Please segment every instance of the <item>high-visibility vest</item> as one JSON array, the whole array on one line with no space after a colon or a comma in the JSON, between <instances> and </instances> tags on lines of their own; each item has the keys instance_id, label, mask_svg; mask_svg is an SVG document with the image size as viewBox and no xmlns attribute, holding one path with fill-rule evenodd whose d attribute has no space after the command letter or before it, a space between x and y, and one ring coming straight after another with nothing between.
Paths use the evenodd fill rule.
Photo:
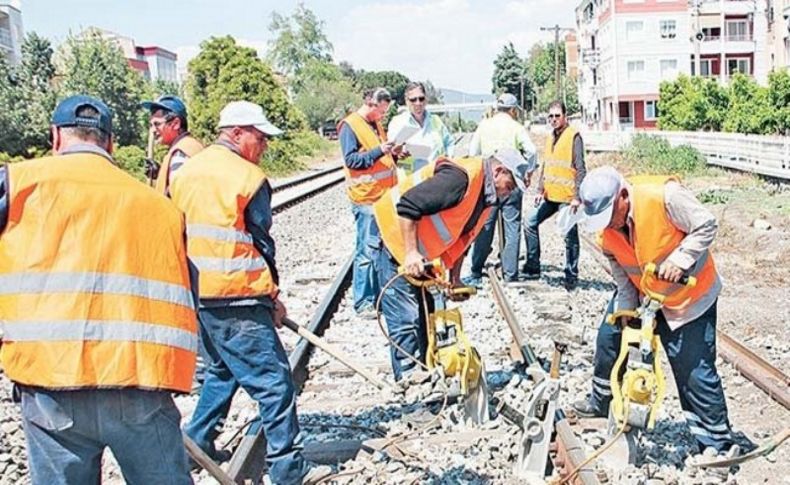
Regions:
<instances>
[{"instance_id":1,"label":"high-visibility vest","mask_svg":"<svg viewBox=\"0 0 790 485\"><path fill-rule=\"evenodd\" d=\"M267 181L265 174L259 167L221 145L211 145L192 158L179 171L170 186L172 200L186 214L189 258L199 269L199 290L201 299L270 296L276 294L277 288L266 260L254 245L252 236L246 229L245 210L252 198Z\"/></svg>"},{"instance_id":2,"label":"high-visibility vest","mask_svg":"<svg viewBox=\"0 0 790 485\"><path fill-rule=\"evenodd\" d=\"M133 388L190 392L197 348L196 308L191 291L185 244L183 216L169 200L120 170L104 157L90 153L76 153L7 165L10 192L8 222L0 237L0 318L6 334L0 355L5 373L18 384L54 389L107 388Z\"/></svg>"},{"instance_id":3,"label":"high-visibility vest","mask_svg":"<svg viewBox=\"0 0 790 485\"><path fill-rule=\"evenodd\" d=\"M605 229L601 234L600 244L604 253L613 256L628 275L635 287L641 291L641 279L645 266L649 263L661 264L680 244L687 234L674 227L667 213L664 196L666 182L678 180L674 177L662 176L638 176L628 179L632 186L629 196L632 205L634 222L633 247L621 231L613 229ZM705 251L687 273L697 278L697 285L689 288L683 285L651 278L648 289L667 296L663 306L668 310L681 311L690 314L702 314L707 308L694 308L706 293L716 285L718 278L713 258L709 251Z\"/></svg>"},{"instance_id":4,"label":"high-visibility vest","mask_svg":"<svg viewBox=\"0 0 790 485\"><path fill-rule=\"evenodd\" d=\"M360 170L345 168L348 195L352 202L360 204L371 204L378 200L387 188L393 187L397 182L397 168L391 155L385 154L374 162L370 168ZM352 113L338 124L338 133L343 123L347 124L352 130L362 148L367 152L376 148L386 139L386 134L380 123L376 121L376 131L374 131L365 119L357 113Z\"/></svg>"},{"instance_id":5,"label":"high-visibility vest","mask_svg":"<svg viewBox=\"0 0 790 485\"><path fill-rule=\"evenodd\" d=\"M498 150L504 148L513 148L520 151L524 148L519 144L519 136L525 129L521 124L516 121L507 113L498 113L491 118L483 119L477 129L477 133L480 143L481 154L483 158L490 157Z\"/></svg>"},{"instance_id":6,"label":"high-visibility vest","mask_svg":"<svg viewBox=\"0 0 790 485\"><path fill-rule=\"evenodd\" d=\"M451 163L461 168L467 173L469 180L467 191L459 204L433 215L422 217L417 224L418 251L429 261L440 257L447 268L451 268L464 254L484 225L491 208L486 208L472 230L464 234L461 233L469 221L482 194L484 179L483 159L479 158L462 158L455 161L443 158L422 168L386 192L382 198L374 204L374 215L385 246L399 263L403 263L405 258L405 246L399 223L399 218L396 207L402 194L422 182L432 177L437 166L443 163Z\"/></svg>"},{"instance_id":7,"label":"high-visibility vest","mask_svg":"<svg viewBox=\"0 0 790 485\"><path fill-rule=\"evenodd\" d=\"M167 195L170 182L170 166L173 155L178 151L182 152L190 158L200 152L205 147L196 139L188 134L179 139L176 143L171 146L164 158L155 183L155 187L156 191Z\"/></svg>"},{"instance_id":8,"label":"high-visibility vest","mask_svg":"<svg viewBox=\"0 0 790 485\"><path fill-rule=\"evenodd\" d=\"M577 132L572 126L568 126L564 129L555 145L553 141L553 135L547 136L544 153L543 185L546 199L553 202L567 203L572 201L575 193L575 179L576 171L573 167L573 149L574 139Z\"/></svg>"}]
</instances>

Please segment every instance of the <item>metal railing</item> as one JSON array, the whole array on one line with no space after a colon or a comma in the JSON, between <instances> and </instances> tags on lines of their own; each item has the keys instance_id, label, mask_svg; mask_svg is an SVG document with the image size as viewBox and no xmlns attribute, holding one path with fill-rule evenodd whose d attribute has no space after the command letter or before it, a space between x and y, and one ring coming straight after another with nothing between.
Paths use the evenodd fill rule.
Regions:
<instances>
[{"instance_id":1,"label":"metal railing","mask_svg":"<svg viewBox=\"0 0 790 485\"><path fill-rule=\"evenodd\" d=\"M646 134L659 136L667 139L672 146L686 144L695 148L705 156L708 164L782 179L790 180L790 137L782 136L752 135L714 132L651 131ZM634 132L624 132L583 130L585 146L590 151L620 151L630 145Z\"/></svg>"}]
</instances>

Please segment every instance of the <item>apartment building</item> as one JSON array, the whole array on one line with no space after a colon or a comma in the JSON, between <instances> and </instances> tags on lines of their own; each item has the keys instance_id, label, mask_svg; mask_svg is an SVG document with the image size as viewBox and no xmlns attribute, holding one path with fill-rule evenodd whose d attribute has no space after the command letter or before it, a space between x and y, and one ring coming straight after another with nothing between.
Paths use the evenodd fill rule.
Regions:
<instances>
[{"instance_id":1,"label":"apartment building","mask_svg":"<svg viewBox=\"0 0 790 485\"><path fill-rule=\"evenodd\" d=\"M0 0L0 56L3 56L9 64L14 65L21 63L22 55L22 51L21 46L24 39L24 32L22 20L21 2L18 0L4 1Z\"/></svg>"},{"instance_id":2,"label":"apartment building","mask_svg":"<svg viewBox=\"0 0 790 485\"><path fill-rule=\"evenodd\" d=\"M120 48L127 60L129 66L141 73L147 79L153 81L160 80L172 82L178 82L177 65L177 55L173 52L158 46L137 46L133 38L114 32L94 27L89 27L80 35L84 36L97 35L114 43Z\"/></svg>"},{"instance_id":3,"label":"apartment building","mask_svg":"<svg viewBox=\"0 0 790 485\"><path fill-rule=\"evenodd\" d=\"M790 0L768 0L766 9L767 25L768 30L767 35L767 62L769 71L790 67Z\"/></svg>"},{"instance_id":4,"label":"apartment building","mask_svg":"<svg viewBox=\"0 0 790 485\"><path fill-rule=\"evenodd\" d=\"M675 79L680 74L693 75L696 69L695 54L698 47L700 54L700 74L726 82L734 72L742 72L755 77L760 82L766 82L768 69L765 59L767 32L764 0L582 0L576 10L577 34L581 57L579 73L579 96L582 107L582 119L587 125L600 129L630 130L655 128L659 109L659 86L662 81Z\"/></svg>"}]
</instances>

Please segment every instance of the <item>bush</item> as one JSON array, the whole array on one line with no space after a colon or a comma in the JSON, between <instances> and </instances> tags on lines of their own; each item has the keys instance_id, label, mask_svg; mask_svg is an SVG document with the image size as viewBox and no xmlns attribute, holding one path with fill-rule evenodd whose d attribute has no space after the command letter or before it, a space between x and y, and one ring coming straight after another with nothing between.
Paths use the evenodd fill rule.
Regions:
<instances>
[{"instance_id":1,"label":"bush","mask_svg":"<svg viewBox=\"0 0 790 485\"><path fill-rule=\"evenodd\" d=\"M12 156L5 152L0 152L0 165L11 163L19 162L25 160L25 158L21 156Z\"/></svg>"},{"instance_id":2,"label":"bush","mask_svg":"<svg viewBox=\"0 0 790 485\"><path fill-rule=\"evenodd\" d=\"M673 148L666 139L656 136L637 134L632 138L632 144L625 152L625 157L633 166L636 172L644 174L669 175L688 175L703 172L707 166L704 156L694 148L688 145L680 145Z\"/></svg>"},{"instance_id":3,"label":"bush","mask_svg":"<svg viewBox=\"0 0 790 485\"><path fill-rule=\"evenodd\" d=\"M132 145L128 146L116 147L113 153L113 158L115 159L117 166L136 178L142 181L146 181L145 170L145 151L137 146Z\"/></svg>"}]
</instances>

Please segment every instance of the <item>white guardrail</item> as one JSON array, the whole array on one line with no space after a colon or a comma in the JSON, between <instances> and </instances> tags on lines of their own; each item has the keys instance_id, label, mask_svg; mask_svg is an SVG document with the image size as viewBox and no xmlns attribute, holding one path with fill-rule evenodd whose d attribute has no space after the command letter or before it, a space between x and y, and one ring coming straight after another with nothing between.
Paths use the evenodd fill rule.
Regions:
<instances>
[{"instance_id":1,"label":"white guardrail","mask_svg":"<svg viewBox=\"0 0 790 485\"><path fill-rule=\"evenodd\" d=\"M699 150L706 158L709 164L787 180L790 180L790 137L780 136L750 135L731 133L709 132L690 132L650 131L640 133L664 137L673 146L687 144ZM585 148L590 151L620 151L629 146L632 138L636 132L617 132L582 130Z\"/></svg>"}]
</instances>

